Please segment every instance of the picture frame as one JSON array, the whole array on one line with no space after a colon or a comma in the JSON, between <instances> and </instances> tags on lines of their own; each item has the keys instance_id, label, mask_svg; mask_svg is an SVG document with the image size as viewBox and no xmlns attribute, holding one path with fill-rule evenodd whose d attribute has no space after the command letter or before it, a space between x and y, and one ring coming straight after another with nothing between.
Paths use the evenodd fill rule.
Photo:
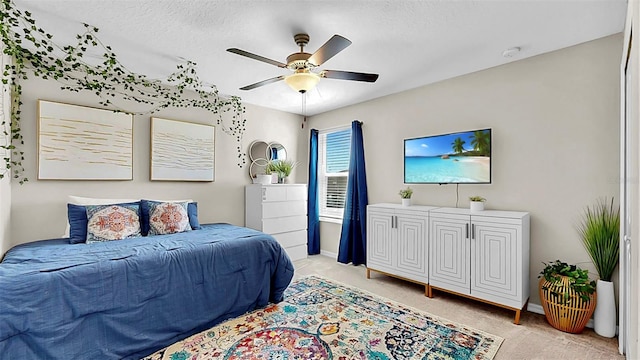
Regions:
<instances>
[{"instance_id":1,"label":"picture frame","mask_svg":"<svg viewBox=\"0 0 640 360\"><path fill-rule=\"evenodd\" d=\"M133 115L128 113L43 100L38 100L37 144L38 154L38 180L133 180Z\"/></svg>"},{"instance_id":2,"label":"picture frame","mask_svg":"<svg viewBox=\"0 0 640 360\"><path fill-rule=\"evenodd\" d=\"M211 125L156 117L151 117L151 140L150 181L190 181L211 182L215 181L215 127Z\"/></svg>"}]
</instances>

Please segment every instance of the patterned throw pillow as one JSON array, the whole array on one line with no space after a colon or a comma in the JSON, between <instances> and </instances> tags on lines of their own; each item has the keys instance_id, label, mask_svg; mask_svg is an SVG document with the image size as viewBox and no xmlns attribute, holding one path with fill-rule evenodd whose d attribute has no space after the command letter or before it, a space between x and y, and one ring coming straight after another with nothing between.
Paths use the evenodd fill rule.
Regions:
<instances>
[{"instance_id":1,"label":"patterned throw pillow","mask_svg":"<svg viewBox=\"0 0 640 360\"><path fill-rule=\"evenodd\" d=\"M187 200L167 200L163 201L159 200L150 200L142 199L140 203L141 213L141 228L142 236L147 236L149 233L150 224L149 226L150 208L151 204L156 203L174 203L187 202L188 204L187 209L191 230L197 230L201 229L201 227L198 218L198 213L197 202L193 202L191 199Z\"/></svg>"},{"instance_id":2,"label":"patterned throw pillow","mask_svg":"<svg viewBox=\"0 0 640 360\"><path fill-rule=\"evenodd\" d=\"M141 236L139 210L139 205L135 204L120 204L118 205L87 205L86 208L88 221L87 230L87 238L86 243L90 243L117 240L121 240L127 238Z\"/></svg>"},{"instance_id":3,"label":"patterned throw pillow","mask_svg":"<svg viewBox=\"0 0 640 360\"><path fill-rule=\"evenodd\" d=\"M188 202L163 202L161 203L149 202L149 235L157 235L177 233L192 230L189 222L188 211Z\"/></svg>"}]
</instances>

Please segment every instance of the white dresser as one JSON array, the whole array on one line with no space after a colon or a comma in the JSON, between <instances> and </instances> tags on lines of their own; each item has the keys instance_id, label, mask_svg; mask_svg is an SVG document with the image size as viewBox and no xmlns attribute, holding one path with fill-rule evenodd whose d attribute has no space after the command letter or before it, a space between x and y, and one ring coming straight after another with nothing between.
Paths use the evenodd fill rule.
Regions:
<instances>
[{"instance_id":1,"label":"white dresser","mask_svg":"<svg viewBox=\"0 0 640 360\"><path fill-rule=\"evenodd\" d=\"M307 258L307 188L305 184L252 184L245 187L245 221L246 227L262 231L271 235L280 243L292 260Z\"/></svg>"}]
</instances>

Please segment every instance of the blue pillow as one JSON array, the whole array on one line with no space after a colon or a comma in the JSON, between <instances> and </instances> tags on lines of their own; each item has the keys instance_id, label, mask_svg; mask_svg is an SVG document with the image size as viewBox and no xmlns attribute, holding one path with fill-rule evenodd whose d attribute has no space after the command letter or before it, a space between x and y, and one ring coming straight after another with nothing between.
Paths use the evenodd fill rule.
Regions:
<instances>
[{"instance_id":1,"label":"blue pillow","mask_svg":"<svg viewBox=\"0 0 640 360\"><path fill-rule=\"evenodd\" d=\"M72 204L67 204L68 210L68 220L70 225L69 238L69 242L72 244L82 243L86 241L88 220L85 206Z\"/></svg>"},{"instance_id":2,"label":"blue pillow","mask_svg":"<svg viewBox=\"0 0 640 360\"><path fill-rule=\"evenodd\" d=\"M150 212L150 203L155 203L159 204L160 202L151 200L147 200L141 199L141 231L143 236L147 236L149 232L150 228L149 214ZM188 203L187 211L190 225L192 230L196 230L201 229L198 218L197 201Z\"/></svg>"},{"instance_id":3,"label":"blue pillow","mask_svg":"<svg viewBox=\"0 0 640 360\"><path fill-rule=\"evenodd\" d=\"M86 206L84 205L67 204L68 210L68 218L70 226L69 239L69 243L73 244L82 243L86 242L87 236L88 219L87 215ZM140 205L140 202L131 202L133 203L115 204L116 205Z\"/></svg>"},{"instance_id":4,"label":"blue pillow","mask_svg":"<svg viewBox=\"0 0 640 360\"><path fill-rule=\"evenodd\" d=\"M197 202L192 202L188 204L188 214L190 225L192 229L192 230L196 230L201 229L201 227L199 223L198 216Z\"/></svg>"}]
</instances>

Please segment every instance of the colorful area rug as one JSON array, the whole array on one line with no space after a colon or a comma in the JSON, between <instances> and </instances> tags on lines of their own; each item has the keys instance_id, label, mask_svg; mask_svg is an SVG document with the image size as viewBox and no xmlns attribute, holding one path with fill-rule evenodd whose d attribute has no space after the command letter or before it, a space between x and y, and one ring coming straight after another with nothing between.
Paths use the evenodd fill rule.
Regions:
<instances>
[{"instance_id":1,"label":"colorful area rug","mask_svg":"<svg viewBox=\"0 0 640 360\"><path fill-rule=\"evenodd\" d=\"M316 276L309 276L293 282L287 290L284 301L246 314L236 319L232 319L150 355L147 360L244 359L284 360L333 359L339 360L356 359L493 359L502 342L502 338L419 311L355 288Z\"/></svg>"}]
</instances>

